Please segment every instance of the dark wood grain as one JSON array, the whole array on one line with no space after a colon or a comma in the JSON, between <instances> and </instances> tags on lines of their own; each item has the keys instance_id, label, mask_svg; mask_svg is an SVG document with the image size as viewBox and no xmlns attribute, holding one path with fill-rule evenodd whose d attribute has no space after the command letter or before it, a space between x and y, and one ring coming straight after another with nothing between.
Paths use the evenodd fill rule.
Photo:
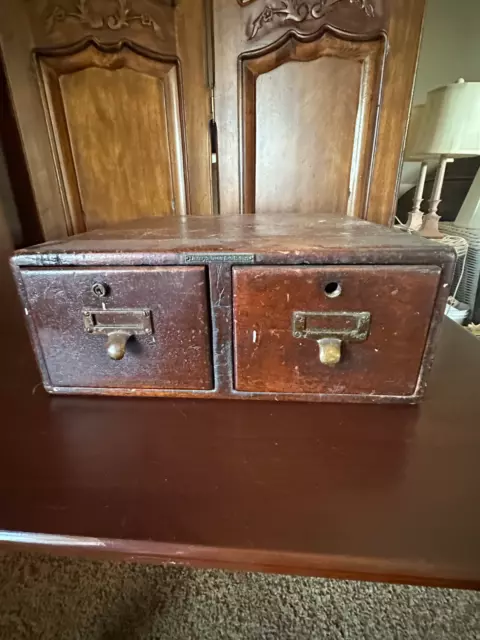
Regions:
<instances>
[{"instance_id":1,"label":"dark wood grain","mask_svg":"<svg viewBox=\"0 0 480 640\"><path fill-rule=\"evenodd\" d=\"M416 402L422 397L426 376L431 365L439 321L448 295L454 255L446 246L355 219L329 216L258 214L254 216L163 218L163 223L128 224L21 251L12 260L46 389L54 393L75 394L201 396L219 398L357 402ZM153 310L154 335L140 338L122 362L109 362L104 343L85 334L81 315L92 299L91 286L97 279L111 287L112 295L97 302L96 308ZM320 362L316 340L298 340L292 333L293 314L297 311L317 312L327 310L346 313L363 312L371 315L371 329L355 346L343 341L341 361L333 371ZM344 290L338 298L327 298L322 287L336 281ZM206 286L204 273L208 273L211 339L207 319ZM211 344L214 380L207 374ZM232 315L232 271L235 275L235 298ZM231 346L235 330L235 358Z\"/></svg>"},{"instance_id":2,"label":"dark wood grain","mask_svg":"<svg viewBox=\"0 0 480 640\"><path fill-rule=\"evenodd\" d=\"M480 433L477 428L480 404L476 387L480 345L462 329L447 322L425 402L420 407L356 406L165 400L49 397L42 391L22 325L13 321L3 353L10 366L2 368L0 391L3 421L0 438L0 539L7 549L16 547L154 562L178 562L196 565L472 588L480 588L480 516L476 507L480 472Z\"/></svg>"},{"instance_id":3,"label":"dark wood grain","mask_svg":"<svg viewBox=\"0 0 480 640\"><path fill-rule=\"evenodd\" d=\"M28 270L21 275L29 305L29 317L39 341L49 387L73 387L140 388L155 386L166 389L213 389L211 361L206 273L205 267L169 267L163 268ZM139 310L146 313L153 326L151 335L134 336L128 340L125 357L120 361L111 360L107 354L107 336L85 333L83 313L86 309L93 314L109 309L112 317L121 310ZM109 294L101 300L93 295L92 286L96 283L104 284ZM122 316L128 320L133 314L126 312Z\"/></svg>"},{"instance_id":4,"label":"dark wood grain","mask_svg":"<svg viewBox=\"0 0 480 640\"><path fill-rule=\"evenodd\" d=\"M235 388L244 391L299 392L337 394L414 395L441 274L440 267L402 267L362 266L358 267L234 267L233 283L234 309ZM317 339L298 338L293 335L292 319L295 312L317 313L322 312L369 312L371 316L368 338L360 342L343 341L340 363L330 367L320 363ZM342 318L334 324L334 328L356 327ZM334 283L339 296L329 297L325 288ZM331 328L326 319L319 317L315 326Z\"/></svg>"},{"instance_id":5,"label":"dark wood grain","mask_svg":"<svg viewBox=\"0 0 480 640\"><path fill-rule=\"evenodd\" d=\"M32 247L17 253L14 262L21 267L79 266L136 264L152 265L175 264L184 254L193 253L204 255L221 253L254 254L256 263L308 264L344 264L350 262L388 264L442 264L445 259L453 260L455 254L448 247L421 237L353 218L325 213L307 214L300 212L285 214L279 212L274 214L259 214L255 217L238 215L209 217L191 216L184 218L170 217L135 220L109 228L101 229Z\"/></svg>"},{"instance_id":6,"label":"dark wood grain","mask_svg":"<svg viewBox=\"0 0 480 640\"><path fill-rule=\"evenodd\" d=\"M43 237L36 210L36 206L25 158L22 148L4 67L1 51L0 52L0 145L3 157L2 168L5 164L5 173L0 179L0 184L2 189L2 198L8 198L10 202L3 205L9 212L14 208L16 212L17 223L13 232L14 244L18 247L27 246L41 242ZM2 187L8 180L8 187ZM9 213L9 221L13 215Z\"/></svg>"},{"instance_id":7,"label":"dark wood grain","mask_svg":"<svg viewBox=\"0 0 480 640\"><path fill-rule=\"evenodd\" d=\"M9 150L9 158L14 154L20 158L24 155L24 162L28 171L27 178L32 189L35 200L36 207L29 206L27 212L20 212L20 216L36 217L35 223L28 222L34 229L33 233L38 241L49 238L58 238L67 234L66 221L62 214L63 208L60 192L58 188L55 166L37 82L32 72L31 51L35 46L28 17L21 4L16 2L1 2L0 7L0 40L3 61L14 113L13 126L18 125L18 135L13 134L12 146L14 150ZM25 177L23 171L21 176L17 174L12 188L17 188L17 180ZM38 237L35 227L39 227L40 237Z\"/></svg>"}]
</instances>

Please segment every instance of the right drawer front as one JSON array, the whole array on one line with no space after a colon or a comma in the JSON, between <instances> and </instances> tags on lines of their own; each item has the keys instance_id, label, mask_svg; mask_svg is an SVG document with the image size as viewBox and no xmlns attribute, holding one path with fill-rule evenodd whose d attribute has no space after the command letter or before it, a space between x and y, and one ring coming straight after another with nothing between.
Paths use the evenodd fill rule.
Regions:
<instances>
[{"instance_id":1,"label":"right drawer front","mask_svg":"<svg viewBox=\"0 0 480 640\"><path fill-rule=\"evenodd\" d=\"M435 266L403 267L376 266L322 267L259 267L237 267L233 269L235 385L238 391L257 392L380 395L408 396L414 394L422 360L438 287L441 269ZM341 358L337 363L324 364L330 356L331 334L335 350L341 341Z\"/></svg>"}]
</instances>

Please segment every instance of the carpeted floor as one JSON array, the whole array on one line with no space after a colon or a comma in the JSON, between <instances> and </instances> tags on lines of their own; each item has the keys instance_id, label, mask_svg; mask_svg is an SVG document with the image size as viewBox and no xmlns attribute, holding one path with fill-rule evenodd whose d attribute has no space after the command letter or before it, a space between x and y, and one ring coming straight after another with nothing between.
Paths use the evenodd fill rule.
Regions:
<instances>
[{"instance_id":1,"label":"carpeted floor","mask_svg":"<svg viewBox=\"0 0 480 640\"><path fill-rule=\"evenodd\" d=\"M197 570L175 566L168 567L92 561L17 553L0 555L0 640L34 639L77 640L153 639L170 640L264 640L291 639L300 640L361 639L390 640L417 639L440 640L480 640L480 595L474 592L278 576Z\"/></svg>"}]
</instances>

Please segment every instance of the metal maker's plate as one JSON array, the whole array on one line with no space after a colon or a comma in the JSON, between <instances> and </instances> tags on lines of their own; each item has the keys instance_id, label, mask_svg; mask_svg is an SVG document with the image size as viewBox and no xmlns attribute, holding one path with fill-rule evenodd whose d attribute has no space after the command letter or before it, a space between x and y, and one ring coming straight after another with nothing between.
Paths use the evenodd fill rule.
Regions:
<instances>
[{"instance_id":1,"label":"metal maker's plate","mask_svg":"<svg viewBox=\"0 0 480 640\"><path fill-rule=\"evenodd\" d=\"M254 264L255 260L254 254L240 253L217 253L214 252L210 253L199 253L185 254L181 257L184 264L197 264L220 263L245 264Z\"/></svg>"}]
</instances>

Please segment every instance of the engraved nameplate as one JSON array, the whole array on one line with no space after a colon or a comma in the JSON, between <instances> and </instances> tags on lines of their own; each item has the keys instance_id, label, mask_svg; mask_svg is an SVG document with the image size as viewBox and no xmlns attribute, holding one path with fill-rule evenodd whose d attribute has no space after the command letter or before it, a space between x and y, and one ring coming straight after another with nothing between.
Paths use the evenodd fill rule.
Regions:
<instances>
[{"instance_id":1,"label":"engraved nameplate","mask_svg":"<svg viewBox=\"0 0 480 640\"><path fill-rule=\"evenodd\" d=\"M254 254L236 253L206 253L202 254L183 254L183 264L196 264L219 263L248 264L254 264Z\"/></svg>"}]
</instances>

